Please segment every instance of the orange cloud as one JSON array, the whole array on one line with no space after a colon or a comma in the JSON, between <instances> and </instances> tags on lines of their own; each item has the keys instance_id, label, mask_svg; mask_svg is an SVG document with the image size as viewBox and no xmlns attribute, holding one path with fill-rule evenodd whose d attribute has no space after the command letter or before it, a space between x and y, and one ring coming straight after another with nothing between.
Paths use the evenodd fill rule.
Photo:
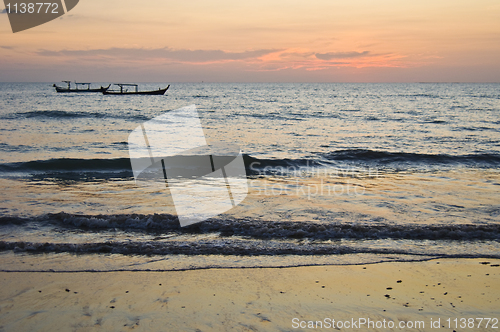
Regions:
<instances>
[{"instance_id":1,"label":"orange cloud","mask_svg":"<svg viewBox=\"0 0 500 332\"><path fill-rule=\"evenodd\" d=\"M259 62L253 62L260 65L260 69L265 71L274 70L292 69L321 70L333 67L351 67L355 68L376 67L392 67L396 68L418 66L420 63L407 63L402 60L407 56L395 54L375 54L368 51L356 52L358 51L318 53L304 49L300 50L292 49L288 49L267 54L259 58Z\"/></svg>"},{"instance_id":2,"label":"orange cloud","mask_svg":"<svg viewBox=\"0 0 500 332\"><path fill-rule=\"evenodd\" d=\"M152 49L138 48L116 48L81 50L61 50L57 51L45 50L36 51L36 55L44 57L66 59L73 61L79 59L88 63L106 61L117 64L128 62L147 64L159 63L166 64L204 65L213 64L223 64L233 62L238 62L248 65L250 70L261 71L277 71L287 69L321 70L333 67L351 67L355 68L376 67L410 67L419 63L409 63L403 62L404 55L390 54L378 54L367 51L352 51L319 53L305 48L292 48L277 50L267 49L232 52L221 50L198 50L176 49L165 47Z\"/></svg>"},{"instance_id":3,"label":"orange cloud","mask_svg":"<svg viewBox=\"0 0 500 332\"><path fill-rule=\"evenodd\" d=\"M42 50L36 52L37 55L55 57L71 57L69 58L82 57L88 59L102 59L102 57L107 57L115 59L134 59L142 61L161 60L171 60L183 63L208 63L243 60L251 58L257 58L273 52L275 50L259 50L240 52L228 52L221 50L182 50L184 49L176 50L167 47L163 48L152 49L138 48L116 48L102 49L80 50L62 50L58 51Z\"/></svg>"}]
</instances>

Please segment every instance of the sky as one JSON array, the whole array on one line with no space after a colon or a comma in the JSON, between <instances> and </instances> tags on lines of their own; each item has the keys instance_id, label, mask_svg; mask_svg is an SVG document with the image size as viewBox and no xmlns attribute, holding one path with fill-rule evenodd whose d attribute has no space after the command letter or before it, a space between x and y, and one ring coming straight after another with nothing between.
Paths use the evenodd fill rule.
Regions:
<instances>
[{"instance_id":1,"label":"sky","mask_svg":"<svg viewBox=\"0 0 500 332\"><path fill-rule=\"evenodd\" d=\"M98 82L380 82L500 82L500 0L423 0L415 1L393 0L300 0L254 0L250 1L216 0L173 1L169 0L81 0L76 7L61 18L22 32L12 33L5 9L0 15L0 82L57 82L63 80Z\"/></svg>"}]
</instances>

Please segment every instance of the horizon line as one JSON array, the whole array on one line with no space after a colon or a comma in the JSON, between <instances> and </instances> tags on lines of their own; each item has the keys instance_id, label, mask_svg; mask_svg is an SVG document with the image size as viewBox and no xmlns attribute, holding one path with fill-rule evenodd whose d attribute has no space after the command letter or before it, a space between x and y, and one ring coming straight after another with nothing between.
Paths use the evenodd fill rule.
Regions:
<instances>
[{"instance_id":1,"label":"horizon line","mask_svg":"<svg viewBox=\"0 0 500 332\"><path fill-rule=\"evenodd\" d=\"M382 81L378 82L366 81L354 82L350 81L326 82L318 82L312 81L302 82L276 81L246 82L242 81L236 82L226 81L222 82L212 81L179 81L175 82L171 81L121 81L114 83L114 81L92 81L93 84L105 83L118 84L130 83L147 84L155 84L159 83L166 84L184 84L188 83L211 84L280 84L500 84L500 81L484 81L480 82L476 81L469 81L471 82L461 81L402 81L384 82ZM63 82L65 81L0 81L0 83L30 83L51 84ZM78 81L70 81L74 83Z\"/></svg>"}]
</instances>

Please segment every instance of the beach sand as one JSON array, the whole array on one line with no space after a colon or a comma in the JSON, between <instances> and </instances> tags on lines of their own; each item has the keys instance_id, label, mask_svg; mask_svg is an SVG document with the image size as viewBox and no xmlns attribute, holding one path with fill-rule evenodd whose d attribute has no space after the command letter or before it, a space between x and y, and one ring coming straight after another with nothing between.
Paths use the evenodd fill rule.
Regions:
<instances>
[{"instance_id":1,"label":"beach sand","mask_svg":"<svg viewBox=\"0 0 500 332\"><path fill-rule=\"evenodd\" d=\"M364 265L278 268L222 269L158 272L82 272L76 273L0 272L0 331L91 331L95 330L118 331L134 330L153 331L292 331L309 330L294 327L309 325L308 321L350 321L364 319L387 324L385 328L353 328L340 330L431 331L431 318L435 325L438 319L443 331L463 331L500 330L500 322L496 328L481 328L467 329L455 328L453 319L470 318L500 318L500 261L481 259L449 259L420 262L395 262ZM425 326L402 329L397 328L399 321L409 325L414 321L423 321ZM388 328L390 320L394 322L395 328ZM451 319L452 325L449 329L447 319Z\"/></svg>"}]
</instances>

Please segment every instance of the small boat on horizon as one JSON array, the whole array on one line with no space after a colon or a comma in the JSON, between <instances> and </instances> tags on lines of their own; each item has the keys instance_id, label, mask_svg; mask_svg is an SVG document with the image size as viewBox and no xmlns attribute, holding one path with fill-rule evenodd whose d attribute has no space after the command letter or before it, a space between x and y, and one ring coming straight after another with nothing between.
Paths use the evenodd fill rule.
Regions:
<instances>
[{"instance_id":1,"label":"small boat on horizon","mask_svg":"<svg viewBox=\"0 0 500 332\"><path fill-rule=\"evenodd\" d=\"M61 93L84 93L95 92L93 93L103 92L109 89L111 85L110 83L107 87L93 88L91 88L91 83L79 83L75 82L75 89L71 89L71 81L61 81L68 84L67 88L57 86L56 84L53 84L53 86L56 90L56 92ZM83 86L83 88L79 88L79 86Z\"/></svg>"},{"instance_id":2,"label":"small boat on horizon","mask_svg":"<svg viewBox=\"0 0 500 332\"><path fill-rule=\"evenodd\" d=\"M139 91L138 88L138 84L119 83L114 85L120 86L120 90L110 90L106 89L105 91L102 91L104 95L164 95L167 90L169 89L170 85L163 89L159 88L158 90L144 91ZM127 86L135 87L136 88L132 91L128 91Z\"/></svg>"}]
</instances>

